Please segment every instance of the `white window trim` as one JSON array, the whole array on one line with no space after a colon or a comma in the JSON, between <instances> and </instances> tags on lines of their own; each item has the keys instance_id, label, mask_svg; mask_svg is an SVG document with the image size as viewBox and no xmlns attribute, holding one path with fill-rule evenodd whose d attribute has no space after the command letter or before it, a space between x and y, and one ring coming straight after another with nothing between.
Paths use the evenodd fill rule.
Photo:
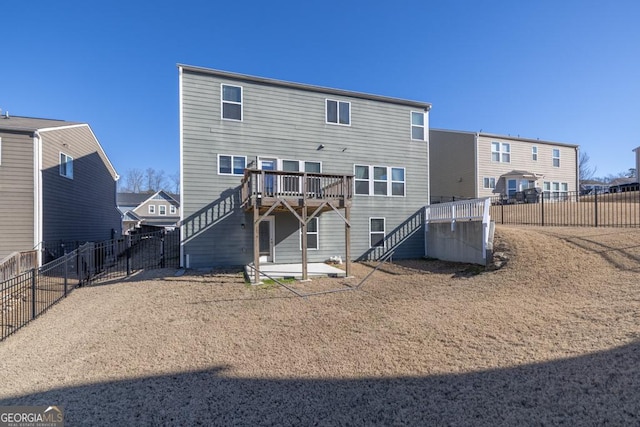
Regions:
<instances>
[{"instance_id":1,"label":"white window trim","mask_svg":"<svg viewBox=\"0 0 640 427\"><path fill-rule=\"evenodd\" d=\"M167 212L166 205L159 205L158 208L158 214L162 216L166 216L167 214ZM163 214L163 209L161 208L164 208L164 212Z\"/></svg>"},{"instance_id":2,"label":"white window trim","mask_svg":"<svg viewBox=\"0 0 640 427\"><path fill-rule=\"evenodd\" d=\"M222 120L226 120L230 121L241 122L244 120L244 90L243 86L236 85L224 83L221 83L220 88L220 116ZM226 118L224 116L224 103L227 103L236 105L240 105L240 113L241 117L240 119ZM240 92L241 96L240 98L240 102L232 101L228 101L224 100L224 86L240 88Z\"/></svg>"},{"instance_id":3,"label":"white window trim","mask_svg":"<svg viewBox=\"0 0 640 427\"><path fill-rule=\"evenodd\" d=\"M373 248L381 247L382 248L386 248L386 240L385 242L386 234L386 218L384 217L369 217L368 226L369 230L368 239L368 245L370 249ZM383 220L383 231L382 231L383 236L382 241L382 245L380 246L371 246L371 238L372 232L371 227L371 221L375 219L377 220L379 219ZM377 231L373 232L374 233L379 234L382 232Z\"/></svg>"},{"instance_id":4,"label":"white window trim","mask_svg":"<svg viewBox=\"0 0 640 427\"><path fill-rule=\"evenodd\" d=\"M560 149L552 149L552 167L559 168L561 163L561 154ZM555 162L555 161L557 158L558 164L556 167ZM555 152L557 152L557 156L555 156Z\"/></svg>"},{"instance_id":5,"label":"white window trim","mask_svg":"<svg viewBox=\"0 0 640 427\"><path fill-rule=\"evenodd\" d=\"M316 236L316 241L317 247L313 248L308 247L307 250L319 250L320 246L319 237L319 217L317 216L308 221L310 222L314 220L316 221L316 230L318 231L313 232L309 232L307 229L307 236L310 234L315 234ZM302 228L303 227L299 226L299 249L302 250ZM308 236L307 238L307 245L308 243Z\"/></svg>"},{"instance_id":6,"label":"white window trim","mask_svg":"<svg viewBox=\"0 0 640 427\"><path fill-rule=\"evenodd\" d=\"M418 141L425 141L427 132L426 127L425 113L421 111L411 111L410 114L410 122L411 126L410 131L410 136L411 140ZM424 138L420 139L413 138L413 128L415 127L422 128L423 130L423 137ZM413 113L422 114L423 118L423 125L417 125L413 123Z\"/></svg>"},{"instance_id":7,"label":"white window trim","mask_svg":"<svg viewBox=\"0 0 640 427\"><path fill-rule=\"evenodd\" d=\"M217 157L217 169L218 175L231 176L243 176L244 172L244 170L243 169L243 173L239 174L234 173L234 158L243 158L244 160L245 168L246 170L247 162L247 156L236 155L224 154L218 154ZM224 173L220 171L220 156L231 157L231 173Z\"/></svg>"},{"instance_id":8,"label":"white window trim","mask_svg":"<svg viewBox=\"0 0 640 427\"><path fill-rule=\"evenodd\" d=\"M351 101L345 101L329 98L325 98L325 123L330 125L334 125L350 127L351 125ZM332 122L328 121L328 101L332 101L337 103L337 122ZM349 108L349 124L340 123L340 103L348 104Z\"/></svg>"},{"instance_id":9,"label":"white window trim","mask_svg":"<svg viewBox=\"0 0 640 427\"><path fill-rule=\"evenodd\" d=\"M384 197L406 197L407 175L406 167L392 166L374 165L354 164L353 170L354 178L354 196ZM387 178L385 181L381 180L375 180L374 173L374 168L387 168ZM368 194L362 194L356 193L356 181L368 181ZM375 194L374 187L375 189L375 182L387 182L387 194L383 195ZM367 179L359 179L355 178L356 174L356 166L367 167L369 178ZM392 176L393 169L402 169L404 172L404 181L393 181ZM404 190L403 195L393 195L393 183L402 183L404 184Z\"/></svg>"},{"instance_id":10,"label":"white window trim","mask_svg":"<svg viewBox=\"0 0 640 427\"><path fill-rule=\"evenodd\" d=\"M59 175L68 179L73 179L73 160L74 160L72 156L70 156L63 152L59 152ZM66 174L63 174L61 168L62 170L62 158L63 154L65 157L65 166ZM70 163L70 167L69 169L69 165Z\"/></svg>"},{"instance_id":11,"label":"white window trim","mask_svg":"<svg viewBox=\"0 0 640 427\"><path fill-rule=\"evenodd\" d=\"M495 189L496 187L496 181L495 177L483 177L483 188L486 189ZM489 184L489 186L486 185L487 181Z\"/></svg>"},{"instance_id":12,"label":"white window trim","mask_svg":"<svg viewBox=\"0 0 640 427\"><path fill-rule=\"evenodd\" d=\"M538 147L536 146L532 146L532 161L538 161Z\"/></svg>"},{"instance_id":13,"label":"white window trim","mask_svg":"<svg viewBox=\"0 0 640 427\"><path fill-rule=\"evenodd\" d=\"M406 183L407 179L406 174L406 168L402 167L391 167L389 168L390 174L390 186L389 184L390 193L389 195L393 197L406 197ZM404 180L402 181L397 181L393 180L393 169L401 169L403 170L403 174ZM401 195L394 195L393 192L393 184L395 183L402 183L403 185L403 194Z\"/></svg>"},{"instance_id":14,"label":"white window trim","mask_svg":"<svg viewBox=\"0 0 640 427\"><path fill-rule=\"evenodd\" d=\"M177 212L176 206L174 205L170 205L169 211L170 215L175 215Z\"/></svg>"},{"instance_id":15,"label":"white window trim","mask_svg":"<svg viewBox=\"0 0 640 427\"><path fill-rule=\"evenodd\" d=\"M148 205L148 213L151 214L155 215L156 211L156 205Z\"/></svg>"},{"instance_id":16,"label":"white window trim","mask_svg":"<svg viewBox=\"0 0 640 427\"><path fill-rule=\"evenodd\" d=\"M511 144L509 143L500 142L496 141L491 141L491 161L494 163L510 163L511 155ZM509 156L509 161L504 161L503 158L504 154ZM498 160L493 160L493 154L498 154ZM498 144L498 151L494 151L494 144ZM509 147L509 150L507 151L504 150L505 147Z\"/></svg>"}]
</instances>

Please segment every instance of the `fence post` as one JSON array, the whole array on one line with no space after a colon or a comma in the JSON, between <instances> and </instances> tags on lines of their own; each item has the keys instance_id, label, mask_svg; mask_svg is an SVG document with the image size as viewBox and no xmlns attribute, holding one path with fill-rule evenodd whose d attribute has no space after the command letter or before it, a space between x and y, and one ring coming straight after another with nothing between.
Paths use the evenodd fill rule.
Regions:
<instances>
[{"instance_id":1,"label":"fence post","mask_svg":"<svg viewBox=\"0 0 640 427\"><path fill-rule=\"evenodd\" d=\"M31 272L31 283L32 303L32 307L31 305L32 313L32 319L35 319L36 315L36 269L32 267Z\"/></svg>"},{"instance_id":2,"label":"fence post","mask_svg":"<svg viewBox=\"0 0 640 427\"><path fill-rule=\"evenodd\" d=\"M64 295L66 298L67 294L68 285L69 277L69 266L67 263L69 258L66 253L65 255L64 253Z\"/></svg>"},{"instance_id":3,"label":"fence post","mask_svg":"<svg viewBox=\"0 0 640 427\"><path fill-rule=\"evenodd\" d=\"M165 245L166 229L163 229L161 234L160 245L160 266L161 268L165 268Z\"/></svg>"},{"instance_id":4,"label":"fence post","mask_svg":"<svg viewBox=\"0 0 640 427\"><path fill-rule=\"evenodd\" d=\"M541 198L541 226L543 226L545 225L544 216L544 193L542 193Z\"/></svg>"},{"instance_id":5,"label":"fence post","mask_svg":"<svg viewBox=\"0 0 640 427\"><path fill-rule=\"evenodd\" d=\"M501 224L504 225L504 199L501 198L500 202L501 210Z\"/></svg>"},{"instance_id":6,"label":"fence post","mask_svg":"<svg viewBox=\"0 0 640 427\"><path fill-rule=\"evenodd\" d=\"M127 276L131 276L131 235L127 233L126 243L127 241L127 248L125 252L127 256Z\"/></svg>"},{"instance_id":7,"label":"fence post","mask_svg":"<svg viewBox=\"0 0 640 427\"><path fill-rule=\"evenodd\" d=\"M598 191L599 190L595 189L594 196L594 217L595 227L598 227Z\"/></svg>"}]
</instances>

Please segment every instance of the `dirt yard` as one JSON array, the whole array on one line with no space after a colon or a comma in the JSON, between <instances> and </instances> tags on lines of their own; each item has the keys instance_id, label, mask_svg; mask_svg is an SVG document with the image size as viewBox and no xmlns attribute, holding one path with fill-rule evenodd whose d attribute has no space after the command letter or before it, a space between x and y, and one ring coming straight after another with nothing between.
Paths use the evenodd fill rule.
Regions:
<instances>
[{"instance_id":1,"label":"dirt yard","mask_svg":"<svg viewBox=\"0 0 640 427\"><path fill-rule=\"evenodd\" d=\"M189 273L175 278L173 269L137 276L128 281L78 289L47 313L0 344L0 405L36 404L64 406L67 425L556 425L640 425L640 230L591 228L515 228L498 226L496 238L498 268L482 271L478 267L431 261L414 261L383 265L358 291L324 294L303 299L276 285L250 287L239 273ZM352 279L325 279L293 284L297 289L322 290L355 286L372 268L356 263Z\"/></svg>"}]
</instances>

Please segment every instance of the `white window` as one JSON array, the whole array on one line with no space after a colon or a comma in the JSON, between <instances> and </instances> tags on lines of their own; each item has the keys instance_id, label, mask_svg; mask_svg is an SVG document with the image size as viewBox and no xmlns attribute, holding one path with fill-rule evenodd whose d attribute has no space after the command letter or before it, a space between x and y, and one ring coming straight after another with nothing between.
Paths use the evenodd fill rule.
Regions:
<instances>
[{"instance_id":1,"label":"white window","mask_svg":"<svg viewBox=\"0 0 640 427\"><path fill-rule=\"evenodd\" d=\"M538 148L537 146L533 146L531 152L532 150L532 159L533 161L537 161L538 159Z\"/></svg>"},{"instance_id":2,"label":"white window","mask_svg":"<svg viewBox=\"0 0 640 427\"><path fill-rule=\"evenodd\" d=\"M495 183L495 177L484 177L483 180L483 185L485 189L495 189L496 184Z\"/></svg>"},{"instance_id":3,"label":"white window","mask_svg":"<svg viewBox=\"0 0 640 427\"><path fill-rule=\"evenodd\" d=\"M552 161L553 167L560 167L560 150L558 149L553 149L552 152Z\"/></svg>"},{"instance_id":4,"label":"white window","mask_svg":"<svg viewBox=\"0 0 640 427\"><path fill-rule=\"evenodd\" d=\"M218 155L218 174L223 175L243 175L246 164L246 156L240 156L224 155L220 154L222 155Z\"/></svg>"},{"instance_id":5,"label":"white window","mask_svg":"<svg viewBox=\"0 0 640 427\"><path fill-rule=\"evenodd\" d=\"M170 214L174 215L175 213L176 215L176 206L172 205L170 205Z\"/></svg>"},{"instance_id":6,"label":"white window","mask_svg":"<svg viewBox=\"0 0 640 427\"><path fill-rule=\"evenodd\" d=\"M391 168L391 196L405 196L405 168Z\"/></svg>"},{"instance_id":7,"label":"white window","mask_svg":"<svg viewBox=\"0 0 640 427\"><path fill-rule=\"evenodd\" d=\"M148 213L151 214L155 214L156 210L156 206L154 205L148 205Z\"/></svg>"},{"instance_id":8,"label":"white window","mask_svg":"<svg viewBox=\"0 0 640 427\"><path fill-rule=\"evenodd\" d=\"M511 144L507 143L491 142L492 152L492 161L499 162L510 163L510 145Z\"/></svg>"},{"instance_id":9,"label":"white window","mask_svg":"<svg viewBox=\"0 0 640 427\"><path fill-rule=\"evenodd\" d=\"M377 247L384 247L385 227L385 218L370 218L369 231L370 248Z\"/></svg>"},{"instance_id":10,"label":"white window","mask_svg":"<svg viewBox=\"0 0 640 427\"><path fill-rule=\"evenodd\" d=\"M308 222L307 227L307 249L311 250L315 250L319 249L319 240L318 217L314 217ZM302 229L300 226L300 247L302 250Z\"/></svg>"},{"instance_id":11,"label":"white window","mask_svg":"<svg viewBox=\"0 0 640 427\"><path fill-rule=\"evenodd\" d=\"M355 194L366 195L370 195L369 171L369 166L355 165L354 182L355 180Z\"/></svg>"},{"instance_id":12,"label":"white window","mask_svg":"<svg viewBox=\"0 0 640 427\"><path fill-rule=\"evenodd\" d=\"M354 170L355 194L362 195L395 196L403 197L406 195L405 188L406 183L405 168L390 167L382 166L355 165Z\"/></svg>"},{"instance_id":13,"label":"white window","mask_svg":"<svg viewBox=\"0 0 640 427\"><path fill-rule=\"evenodd\" d=\"M73 180L73 158L63 153L60 153L60 158L59 173L60 175Z\"/></svg>"},{"instance_id":14,"label":"white window","mask_svg":"<svg viewBox=\"0 0 640 427\"><path fill-rule=\"evenodd\" d=\"M240 121L242 121L243 117L242 88L241 86L236 86L221 84L221 113L222 119Z\"/></svg>"},{"instance_id":15,"label":"white window","mask_svg":"<svg viewBox=\"0 0 640 427\"><path fill-rule=\"evenodd\" d=\"M373 195L388 195L388 171L387 167L383 167L373 166L373 176L374 180L373 185Z\"/></svg>"},{"instance_id":16,"label":"white window","mask_svg":"<svg viewBox=\"0 0 640 427\"><path fill-rule=\"evenodd\" d=\"M326 102L326 122L329 123L350 126L350 102L339 101L327 99Z\"/></svg>"},{"instance_id":17,"label":"white window","mask_svg":"<svg viewBox=\"0 0 640 427\"><path fill-rule=\"evenodd\" d=\"M411 140L419 140L424 141L426 133L425 130L425 115L423 112L419 112L411 111Z\"/></svg>"},{"instance_id":18,"label":"white window","mask_svg":"<svg viewBox=\"0 0 640 427\"><path fill-rule=\"evenodd\" d=\"M159 205L159 215L164 215L162 216L166 215L166 205Z\"/></svg>"}]
</instances>

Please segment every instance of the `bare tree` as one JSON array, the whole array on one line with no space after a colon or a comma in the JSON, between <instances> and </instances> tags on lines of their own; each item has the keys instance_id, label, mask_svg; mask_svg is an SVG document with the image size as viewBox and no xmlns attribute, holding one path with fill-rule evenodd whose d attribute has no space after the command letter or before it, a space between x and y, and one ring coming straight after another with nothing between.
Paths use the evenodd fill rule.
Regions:
<instances>
[{"instance_id":1,"label":"bare tree","mask_svg":"<svg viewBox=\"0 0 640 427\"><path fill-rule=\"evenodd\" d=\"M138 193L142 191L142 187L144 182L144 174L142 170L136 168L132 169L127 169L125 176L125 184L123 190L129 192Z\"/></svg>"},{"instance_id":2,"label":"bare tree","mask_svg":"<svg viewBox=\"0 0 640 427\"><path fill-rule=\"evenodd\" d=\"M593 179L596 173L597 167L590 165L590 157L586 151L581 151L579 155L579 178L580 182Z\"/></svg>"},{"instance_id":3,"label":"bare tree","mask_svg":"<svg viewBox=\"0 0 640 427\"><path fill-rule=\"evenodd\" d=\"M167 187L167 179L164 170L160 170L158 171L153 168L147 168L145 175L146 191L150 192L154 192L158 191Z\"/></svg>"},{"instance_id":4,"label":"bare tree","mask_svg":"<svg viewBox=\"0 0 640 427\"><path fill-rule=\"evenodd\" d=\"M172 184L172 189L173 193L178 194L180 193L180 175L179 171L175 172L175 173L170 175L169 178Z\"/></svg>"}]
</instances>

